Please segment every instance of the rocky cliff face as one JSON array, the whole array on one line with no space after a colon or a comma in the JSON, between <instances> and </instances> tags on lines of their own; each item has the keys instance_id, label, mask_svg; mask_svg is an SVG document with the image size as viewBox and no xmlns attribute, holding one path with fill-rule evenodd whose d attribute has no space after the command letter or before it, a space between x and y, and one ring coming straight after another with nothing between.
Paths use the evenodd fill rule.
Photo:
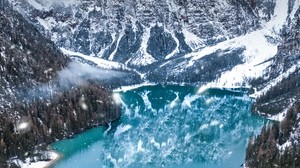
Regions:
<instances>
[{"instance_id":1,"label":"rocky cliff face","mask_svg":"<svg viewBox=\"0 0 300 168\"><path fill-rule=\"evenodd\" d=\"M249 86L249 82L254 78L263 77L268 69L277 51L277 46L281 43L280 30L287 20L292 18L295 13L294 7L298 5L294 1L284 2L274 0L238 1L212 1L178 0L157 1L153 0L147 1L104 1L55 1L51 2L39 0L24 1L10 0L15 9L19 11L29 20L44 34L59 46L67 50L91 56L100 60L109 60L119 64L126 69L139 73L142 79L153 82L180 82L199 83L216 82L220 85L232 85L229 87L244 86ZM234 79L226 79L236 74L240 75Z\"/></svg>"},{"instance_id":2,"label":"rocky cliff face","mask_svg":"<svg viewBox=\"0 0 300 168\"><path fill-rule=\"evenodd\" d=\"M243 58L238 56L231 57L231 55L243 54L240 48L232 51L224 49L228 53L223 57L218 58L216 62L211 64L206 58L202 60L193 60L196 65L191 65L187 68L187 63L192 59L184 57L189 53L193 53L210 46L248 33L261 28L263 24L271 19L274 12L275 1L234 1L230 0L222 1L174 0L158 1L154 0L146 1L145 0L131 1L124 0L120 1L108 1L104 0L94 1L72 1L50 2L38 0L25 1L11 0L15 8L19 11L29 20L36 25L39 30L60 47L73 51L103 59L117 62L130 69L137 71L141 74L141 78L155 82L161 81L166 82L182 82L183 78L189 82L197 82L200 80L204 82L209 82L218 78L222 72L226 71L243 62ZM217 74L210 76L206 75L200 76L199 70L210 71ZM206 55L223 55L223 50L219 50L222 52L209 53ZM211 70L210 66L219 66ZM204 64L203 69L199 68Z\"/></svg>"},{"instance_id":3,"label":"rocky cliff face","mask_svg":"<svg viewBox=\"0 0 300 168\"><path fill-rule=\"evenodd\" d=\"M109 69L121 69L135 74L129 83L144 81L158 82L195 83L204 86L199 91L208 87L223 87L227 88L248 87L253 89L252 94L256 101L253 107L254 112L276 119L285 117L289 108L293 107L299 98L299 10L300 0L285 1L281 0L238 0L211 1L189 0L168 0L164 1L152 0L105 0L83 1L76 0L70 1L65 0L59 1L31 0L27 1L15 0L10 0L13 7L18 11L43 34L61 48L63 52L78 60ZM261 144L259 139L270 134L270 140L263 142L268 148L257 145L250 147L248 151L261 151L253 154L247 154L247 162L250 167L256 167L267 165L263 162L272 157L279 165L283 165L279 160L278 147L284 143L282 139L277 143L281 126L274 126L263 131L259 137L253 140L253 144ZM297 127L298 121L289 117L284 122L291 121L285 134L285 141ZM270 149L277 154L265 156L264 150ZM251 158L261 158L259 163L251 161ZM14 74L14 68L10 68L10 72ZM3 89L3 93L10 90Z\"/></svg>"},{"instance_id":4,"label":"rocky cliff face","mask_svg":"<svg viewBox=\"0 0 300 168\"><path fill-rule=\"evenodd\" d=\"M35 27L27 22L22 16L13 10L6 1L0 1L0 76L1 74L0 99L0 167L6 167L7 160L12 157L16 157L20 159L31 158L35 157L40 158L40 150L44 150L50 142L72 136L74 134L97 125L105 124L114 120L120 116L120 109L114 102L111 95L111 91L99 86L99 82L87 81L80 85L69 85L65 87L63 81L58 80L58 72L67 67L71 60L64 56L52 42L37 31Z\"/></svg>"},{"instance_id":5,"label":"rocky cliff face","mask_svg":"<svg viewBox=\"0 0 300 168\"><path fill-rule=\"evenodd\" d=\"M218 1L176 0L156 1L158 0L135 0L131 1L127 0L115 1L98 0L92 1L74 1L71 3L67 1L55 2L50 2L38 0L24 1L13 0L14 6L25 14L25 16L37 25L41 31L54 41L59 46L75 51L90 55L95 55L103 57L109 57L113 60L125 62L139 50L149 53L155 60L174 55L173 51L180 52L181 45L177 43L181 40L185 41L182 37L185 32L194 35L200 39L202 44L191 44L192 49L210 44L212 44L250 32L260 27L262 22L270 19L274 9L275 1L236 1L232 0ZM122 45L129 45L130 52L123 51ZM149 40L150 41L146 41L147 46L141 46L143 40ZM119 55L123 57L122 59L114 58L114 55ZM142 36L151 36L146 39Z\"/></svg>"}]
</instances>

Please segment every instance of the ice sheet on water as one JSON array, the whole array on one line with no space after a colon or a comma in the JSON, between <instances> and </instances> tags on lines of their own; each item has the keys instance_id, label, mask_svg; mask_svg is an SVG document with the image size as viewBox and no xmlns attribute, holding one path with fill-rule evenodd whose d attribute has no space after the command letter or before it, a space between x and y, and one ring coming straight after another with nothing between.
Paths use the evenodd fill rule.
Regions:
<instances>
[{"instance_id":1,"label":"ice sheet on water","mask_svg":"<svg viewBox=\"0 0 300 168\"><path fill-rule=\"evenodd\" d=\"M109 144L105 150L111 152L111 156L115 161L110 163L121 167L156 166L163 166L177 165L189 163L198 164L210 162L220 163L225 159L229 159L237 161L239 166L243 161L240 155L244 155L247 137L254 133L258 133L264 121L261 119L255 119L251 117L250 108L251 101L244 101L244 98L226 95L217 97L207 94L202 95L174 90L164 86L163 89L147 87L129 91L122 93L122 97L123 103L127 105L128 110L134 112L138 105L139 116L129 115L125 115L121 118L122 123L113 134L114 140L108 138L107 143ZM162 108L156 109L152 108L162 102L159 97L153 98L154 93L159 89L160 95L171 94L168 100L162 101L166 104L161 104ZM207 100L211 99L209 105L207 105ZM133 101L138 101L135 103L126 104Z\"/></svg>"}]
</instances>

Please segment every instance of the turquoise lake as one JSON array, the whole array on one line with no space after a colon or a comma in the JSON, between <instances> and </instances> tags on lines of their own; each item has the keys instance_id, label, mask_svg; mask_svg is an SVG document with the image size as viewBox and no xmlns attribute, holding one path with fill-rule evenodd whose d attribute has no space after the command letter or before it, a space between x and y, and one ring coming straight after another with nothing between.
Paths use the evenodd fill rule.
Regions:
<instances>
[{"instance_id":1,"label":"turquoise lake","mask_svg":"<svg viewBox=\"0 0 300 168\"><path fill-rule=\"evenodd\" d=\"M146 86L124 92L114 93L115 100L123 106L122 115L119 121L114 122L110 126L95 128L78 135L71 139L60 141L52 144L53 149L64 155L63 158L53 166L56 168L93 168L112 167L121 168L128 167L132 168L151 167L176 167L180 168L184 167L225 168L239 168L244 161L247 143L250 136L259 133L263 125L268 121L261 117L254 115L250 112L252 101L243 90L231 91L211 89L201 94L196 94L197 88L190 86L158 86Z\"/></svg>"}]
</instances>

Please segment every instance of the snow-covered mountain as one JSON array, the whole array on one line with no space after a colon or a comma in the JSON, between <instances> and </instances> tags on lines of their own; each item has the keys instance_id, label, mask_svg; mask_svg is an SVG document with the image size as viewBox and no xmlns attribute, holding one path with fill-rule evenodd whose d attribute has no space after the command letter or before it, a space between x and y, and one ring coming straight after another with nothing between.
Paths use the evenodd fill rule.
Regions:
<instances>
[{"instance_id":1,"label":"snow-covered mountain","mask_svg":"<svg viewBox=\"0 0 300 168\"><path fill-rule=\"evenodd\" d=\"M257 113L265 115L276 120L283 120L290 108L295 107L300 97L299 70L300 62L299 51L300 0L224 0L220 1L212 0L94 0L87 1L73 0L48 1L43 0L9 0L13 7L19 12L43 34L60 48L62 52L74 59L107 69L121 70L139 75L140 80L135 76L129 83L145 81L163 83L168 82L200 84L199 93L210 87L234 88L247 87L253 90L251 96L256 99L253 110ZM284 140L289 139L287 134ZM278 146L282 145L281 141ZM293 125L297 125L296 121Z\"/></svg>"},{"instance_id":2,"label":"snow-covered mountain","mask_svg":"<svg viewBox=\"0 0 300 168\"><path fill-rule=\"evenodd\" d=\"M27 1L11 0L15 8L29 20L34 23L39 30L65 51L78 52L85 55L96 57L98 62L107 60L119 63L121 67L126 67L139 71L143 77L150 81L179 82L211 82L217 80L219 84L234 85L240 85L245 82L245 78L255 78L262 75L267 66L266 63L258 68L253 67L267 60L275 55L280 40L279 31L289 15L295 12L291 2L281 1L234 1L230 0L219 1L175 0L157 1L153 0L125 1L102 1L51 1L33 0ZM228 79L231 73L240 72L236 79Z\"/></svg>"},{"instance_id":3,"label":"snow-covered mountain","mask_svg":"<svg viewBox=\"0 0 300 168\"><path fill-rule=\"evenodd\" d=\"M31 0L27 1L11 0L16 8L39 27L44 33L61 47L88 55L92 55L118 61L125 62L134 55L155 60L169 58L187 50L192 50L245 34L260 27L262 23L269 20L274 10L275 1L247 1L243 0L238 2L230 0L220 1L172 0L159 1L157 0L118 0L69 1L65 0L61 1L55 1ZM144 56L149 53L148 57Z\"/></svg>"},{"instance_id":4,"label":"snow-covered mountain","mask_svg":"<svg viewBox=\"0 0 300 168\"><path fill-rule=\"evenodd\" d=\"M279 48L284 42L284 31L289 32L289 28L292 23L297 21L299 4L299 0L268 0L238 1L229 0L219 1L173 0L158 1L154 0L137 0L131 1L127 0L117 1L96 0L90 1L54 1L32 0L28 1L12 0L13 7L29 20L47 37L56 43L66 54L75 56L83 60L91 61L102 68L124 69L138 73L144 80L154 82L199 83L205 86L199 90L208 87L251 87L254 80L262 78L266 79L264 85L255 87L254 97L259 97L295 70L298 66L297 62L291 62L290 68L280 71L281 62L275 59Z\"/></svg>"},{"instance_id":5,"label":"snow-covered mountain","mask_svg":"<svg viewBox=\"0 0 300 168\"><path fill-rule=\"evenodd\" d=\"M276 5L275 1L234 1L230 0L222 1L173 0L160 1L150 0L128 1L129 0L115 1L97 0L91 1L56 1L52 2L37 0L24 1L12 0L15 8L29 20L34 23L39 30L63 49L103 59L120 63L125 66L138 71L147 79L155 82L159 81L170 82L196 82L200 80L205 82L217 79L225 70L229 70L245 61L245 58L235 56L242 55L244 49L243 45L233 47L231 43L238 40L237 37L243 36L245 40L238 38L245 43L249 33L264 28L267 23L272 22L277 14L275 10ZM213 55L218 58L212 63L205 55ZM279 4L278 6L287 10L287 4ZM211 71L213 75L204 74L200 71ZM212 47L217 44L224 44L216 47Z\"/></svg>"}]
</instances>

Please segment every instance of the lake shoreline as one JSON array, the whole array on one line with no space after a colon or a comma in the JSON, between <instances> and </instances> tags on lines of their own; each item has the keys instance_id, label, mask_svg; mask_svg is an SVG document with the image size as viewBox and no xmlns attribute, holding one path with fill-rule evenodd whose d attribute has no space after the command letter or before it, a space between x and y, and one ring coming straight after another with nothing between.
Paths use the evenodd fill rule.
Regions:
<instances>
[{"instance_id":1,"label":"lake shoreline","mask_svg":"<svg viewBox=\"0 0 300 168\"><path fill-rule=\"evenodd\" d=\"M51 152L57 155L57 157L49 162L44 168L53 168L55 164L56 163L62 159L63 158L63 154L59 153L59 152L52 149L50 149L49 152Z\"/></svg>"},{"instance_id":2,"label":"lake shoreline","mask_svg":"<svg viewBox=\"0 0 300 168\"><path fill-rule=\"evenodd\" d=\"M238 89L231 90L214 88L206 90L203 94L196 93L200 87L194 87L190 85L183 86L165 85L150 85L142 86L139 85L123 89L116 93L122 98L123 109L119 124L104 139L100 138L99 131L84 132L79 136L75 135L73 140L55 144L52 147L65 155L59 163L54 164L56 168L73 167L83 167L89 165L90 168L96 168L100 165L108 165L106 166L118 165L125 168L129 164L133 167L143 165L159 165L163 164L174 165L178 165L182 167L189 167L185 163L190 160L195 167L205 165L211 168L218 165L218 162L234 167L244 162L247 140L250 135L260 132L262 125L267 121L255 115L251 115L250 107L253 102L247 95L247 91ZM174 137L179 143L175 143L167 137ZM177 156L181 156L182 160L176 160ZM157 127L148 127L152 125L157 125ZM232 132L234 132L237 136L232 136ZM168 159L164 159L167 153ZM170 149L174 151L170 154ZM197 158L202 158L201 162Z\"/></svg>"}]
</instances>

